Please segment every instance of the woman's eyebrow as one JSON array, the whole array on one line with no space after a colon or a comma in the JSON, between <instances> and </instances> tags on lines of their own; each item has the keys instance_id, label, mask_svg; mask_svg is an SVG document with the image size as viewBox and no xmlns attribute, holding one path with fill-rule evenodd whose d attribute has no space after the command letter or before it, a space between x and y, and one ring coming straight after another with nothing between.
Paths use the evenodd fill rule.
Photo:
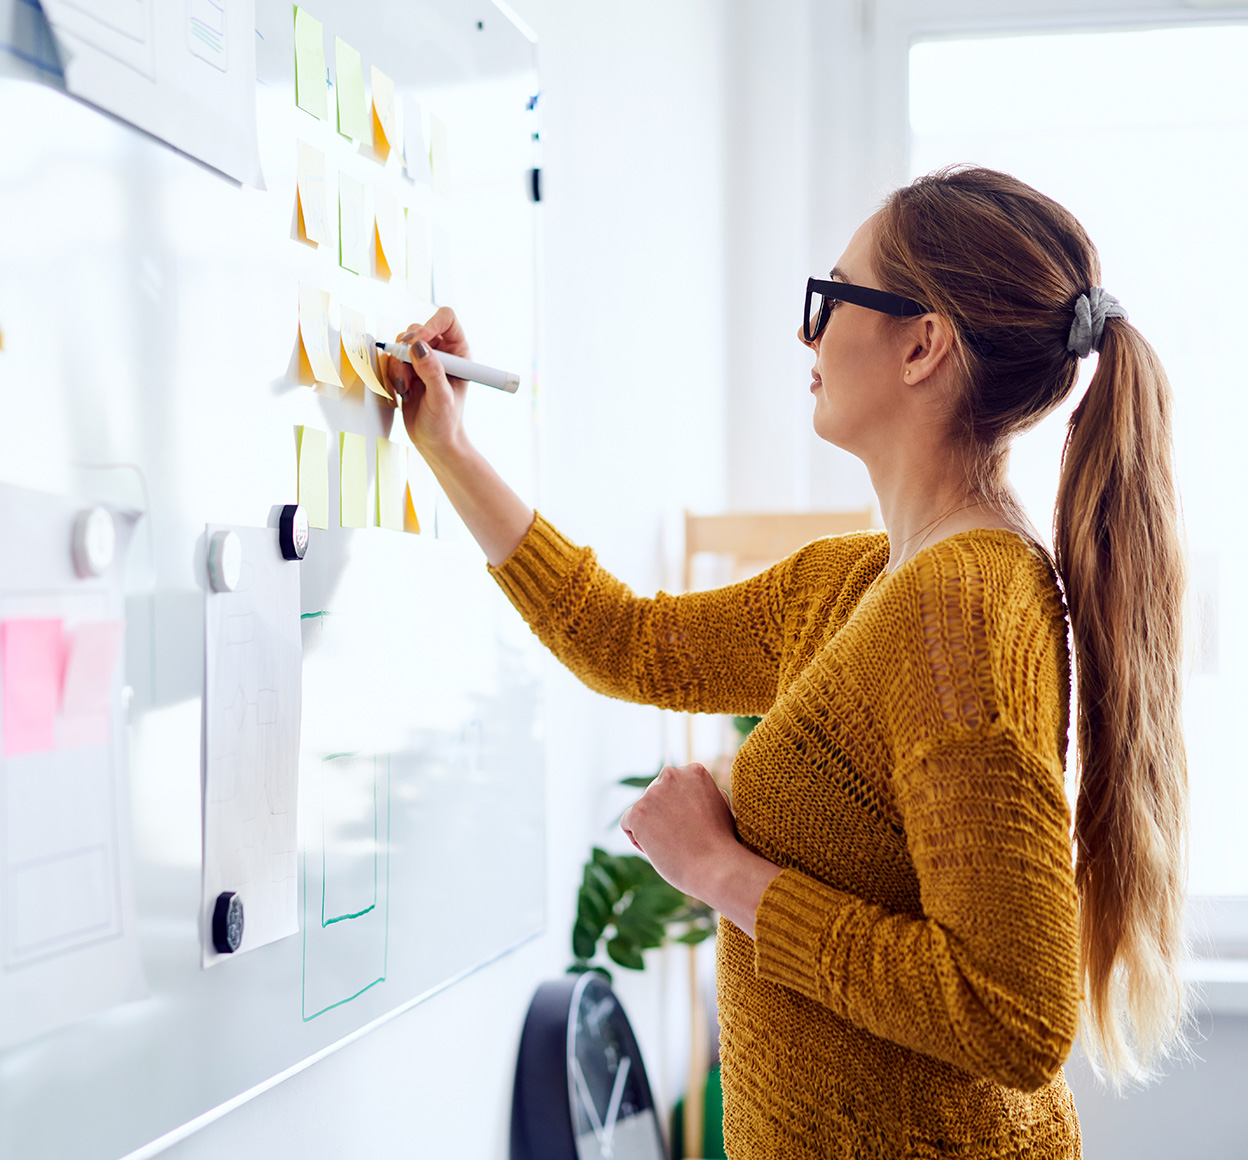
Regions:
<instances>
[{"instance_id":1,"label":"woman's eyebrow","mask_svg":"<svg viewBox=\"0 0 1248 1160\"><path fill-rule=\"evenodd\" d=\"M849 281L843 270L838 266L834 266L830 272L830 278L833 280Z\"/></svg>"}]
</instances>

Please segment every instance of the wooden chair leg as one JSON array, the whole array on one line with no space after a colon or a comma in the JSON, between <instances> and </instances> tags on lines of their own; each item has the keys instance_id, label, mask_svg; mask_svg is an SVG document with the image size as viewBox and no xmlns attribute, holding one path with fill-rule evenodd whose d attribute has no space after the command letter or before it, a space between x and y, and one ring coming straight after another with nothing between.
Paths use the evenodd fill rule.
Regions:
<instances>
[{"instance_id":1,"label":"wooden chair leg","mask_svg":"<svg viewBox=\"0 0 1248 1160\"><path fill-rule=\"evenodd\" d=\"M689 975L690 1015L690 1059L684 1106L684 1149L686 1158L700 1158L703 1154L705 1118L704 1114L705 1090L709 1067L708 1028L706 1007L703 1001L698 975L697 946L688 946L687 951Z\"/></svg>"}]
</instances>

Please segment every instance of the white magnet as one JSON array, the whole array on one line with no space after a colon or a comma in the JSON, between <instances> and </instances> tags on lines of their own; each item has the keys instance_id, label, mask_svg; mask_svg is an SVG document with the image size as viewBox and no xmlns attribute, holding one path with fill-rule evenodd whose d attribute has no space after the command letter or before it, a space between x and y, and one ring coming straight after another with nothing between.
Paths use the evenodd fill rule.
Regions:
<instances>
[{"instance_id":1,"label":"white magnet","mask_svg":"<svg viewBox=\"0 0 1248 1160\"><path fill-rule=\"evenodd\" d=\"M86 578L101 576L111 567L115 557L116 535L113 520L108 510L97 506L81 511L76 518L73 530L72 554L75 568L79 576Z\"/></svg>"},{"instance_id":2,"label":"white magnet","mask_svg":"<svg viewBox=\"0 0 1248 1160\"><path fill-rule=\"evenodd\" d=\"M210 582L216 592L233 592L240 582L243 559L243 550L240 537L233 531L223 530L212 534L208 550L208 566Z\"/></svg>"}]
</instances>

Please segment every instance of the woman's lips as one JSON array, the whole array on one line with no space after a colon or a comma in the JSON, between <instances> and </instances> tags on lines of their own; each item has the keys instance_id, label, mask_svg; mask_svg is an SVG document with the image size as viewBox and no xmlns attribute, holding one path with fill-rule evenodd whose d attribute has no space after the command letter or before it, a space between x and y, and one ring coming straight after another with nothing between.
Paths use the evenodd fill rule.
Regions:
<instances>
[{"instance_id":1,"label":"woman's lips","mask_svg":"<svg viewBox=\"0 0 1248 1160\"><path fill-rule=\"evenodd\" d=\"M812 393L818 390L821 385L821 379L819 375L812 371L812 381L810 389Z\"/></svg>"}]
</instances>

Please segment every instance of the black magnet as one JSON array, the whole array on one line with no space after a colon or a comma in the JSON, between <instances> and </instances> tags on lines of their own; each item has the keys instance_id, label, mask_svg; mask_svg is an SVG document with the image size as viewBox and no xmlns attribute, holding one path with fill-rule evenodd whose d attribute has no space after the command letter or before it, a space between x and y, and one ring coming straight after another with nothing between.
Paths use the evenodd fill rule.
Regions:
<instances>
[{"instance_id":1,"label":"black magnet","mask_svg":"<svg viewBox=\"0 0 1248 1160\"><path fill-rule=\"evenodd\" d=\"M237 951L242 942L244 926L244 912L241 898L236 892L226 891L219 894L215 905L212 926L213 945L218 953L229 954Z\"/></svg>"},{"instance_id":2,"label":"black magnet","mask_svg":"<svg viewBox=\"0 0 1248 1160\"><path fill-rule=\"evenodd\" d=\"M288 560L301 560L305 557L309 540L309 524L305 509L300 504L289 504L282 507L279 523L279 538L283 557Z\"/></svg>"}]
</instances>

